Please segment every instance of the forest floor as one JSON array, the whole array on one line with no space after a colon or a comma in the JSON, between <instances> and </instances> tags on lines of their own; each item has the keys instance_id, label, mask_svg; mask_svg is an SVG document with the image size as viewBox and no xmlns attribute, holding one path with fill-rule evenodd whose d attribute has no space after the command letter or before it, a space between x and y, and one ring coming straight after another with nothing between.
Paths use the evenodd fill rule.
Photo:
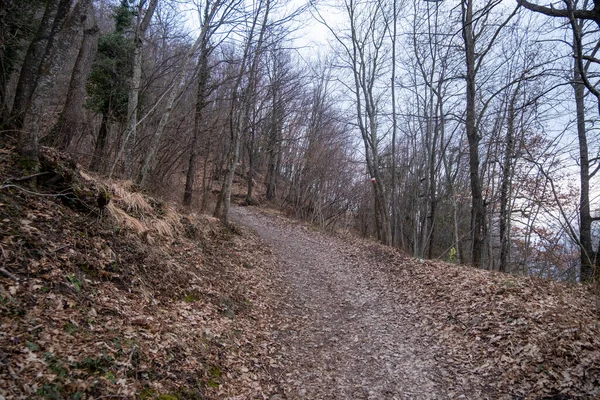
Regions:
<instances>
[{"instance_id":1,"label":"forest floor","mask_svg":"<svg viewBox=\"0 0 600 400\"><path fill-rule=\"evenodd\" d=\"M435 261L417 260L375 243L346 236L336 236L319 232L309 225L293 221L274 211L237 207L232 213L233 220L256 231L276 258L271 297L277 301L273 337L278 351L274 354L282 369L278 378L283 399L496 399L537 398L556 399L600 397L600 324L597 298L582 287L496 273Z\"/></svg>"},{"instance_id":2,"label":"forest floor","mask_svg":"<svg viewBox=\"0 0 600 400\"><path fill-rule=\"evenodd\" d=\"M585 287L495 273L437 261L416 260L378 244L346 235L325 233L271 210L252 207L232 208L233 229L229 230L212 217L178 212L174 206L148 196L129 182L109 181L80 171L68 158L47 148L43 151L41 173L34 188L29 178L19 176L11 148L0 150L0 399L270 399L519 399L600 398L600 326L598 297Z\"/></svg>"}]
</instances>

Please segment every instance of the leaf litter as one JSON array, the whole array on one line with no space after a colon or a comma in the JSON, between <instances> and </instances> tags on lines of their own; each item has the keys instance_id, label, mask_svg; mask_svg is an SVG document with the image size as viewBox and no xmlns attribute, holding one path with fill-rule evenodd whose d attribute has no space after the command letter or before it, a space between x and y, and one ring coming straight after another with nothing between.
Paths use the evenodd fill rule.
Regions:
<instances>
[{"instance_id":1,"label":"leaf litter","mask_svg":"<svg viewBox=\"0 0 600 400\"><path fill-rule=\"evenodd\" d=\"M78 170L70 160L50 149L43 149L41 170L47 172L38 182L36 190L26 187L5 187L0 192L1 272L0 277L0 399L54 399L133 398L154 399L267 398L268 393L275 392L273 380L265 368L269 363L265 306L260 303L262 287L269 282L256 272L268 271L270 253L250 231L232 233L210 216L178 213L172 205L146 196L130 182L107 181ZM13 152L3 149L0 153L0 173L5 184L18 172L12 162ZM100 196L111 199L108 204L100 204Z\"/></svg>"},{"instance_id":2,"label":"leaf litter","mask_svg":"<svg viewBox=\"0 0 600 400\"><path fill-rule=\"evenodd\" d=\"M148 399L244 399L349 398L358 399L511 398L600 398L600 331L598 298L585 287L484 271L437 261L415 260L389 248L344 235L328 235L274 212L250 207L233 209L234 230L229 232L213 217L180 213L170 204L146 196L130 182L107 181L78 170L72 162L48 148L43 153L39 195L13 186L9 177L15 176L12 149L0 149L0 174L4 183L0 195L0 395L7 399L91 399L95 398ZM111 197L103 208L99 195Z\"/></svg>"},{"instance_id":3,"label":"leaf litter","mask_svg":"<svg viewBox=\"0 0 600 400\"><path fill-rule=\"evenodd\" d=\"M275 334L282 347L277 356L282 367L282 390L286 398L422 399L441 398L502 399L547 399L600 398L600 327L598 298L587 287L486 271L439 261L428 261L411 258L394 249L344 235L326 235L305 224L292 221L273 211L238 208L235 219L257 231L279 258L277 273L280 288L278 309L279 325Z\"/></svg>"}]
</instances>

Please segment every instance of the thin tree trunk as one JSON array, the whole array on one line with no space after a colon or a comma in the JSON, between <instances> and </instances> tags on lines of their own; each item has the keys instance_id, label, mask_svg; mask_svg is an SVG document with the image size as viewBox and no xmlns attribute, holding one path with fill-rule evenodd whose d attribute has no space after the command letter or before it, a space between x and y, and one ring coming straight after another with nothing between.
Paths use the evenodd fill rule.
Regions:
<instances>
[{"instance_id":1,"label":"thin tree trunk","mask_svg":"<svg viewBox=\"0 0 600 400\"><path fill-rule=\"evenodd\" d=\"M210 147L209 143L206 143L206 149L203 162L202 186L202 197L200 209L201 212L205 212L208 207L209 186L208 183L208 163L210 152Z\"/></svg>"},{"instance_id":2,"label":"thin tree trunk","mask_svg":"<svg viewBox=\"0 0 600 400\"><path fill-rule=\"evenodd\" d=\"M509 272L510 251L511 212L510 207L513 173L513 162L515 147L515 104L517 96L519 92L519 87L517 87L510 101L508 113L507 130L506 142L502 172L502 181L500 191L500 214L499 218L500 252L500 260L499 271L504 272Z\"/></svg>"},{"instance_id":3,"label":"thin tree trunk","mask_svg":"<svg viewBox=\"0 0 600 400\"><path fill-rule=\"evenodd\" d=\"M54 39L62 24L69 14L72 2L72 0L49 0L35 37L29 46L20 72L11 113L12 126L18 129L22 129L26 111L27 111L37 85L39 75L42 64L49 55Z\"/></svg>"},{"instance_id":4,"label":"thin tree trunk","mask_svg":"<svg viewBox=\"0 0 600 400\"><path fill-rule=\"evenodd\" d=\"M104 166L105 162L104 158L106 157L105 151L107 143L108 131L108 113L103 113L100 127L93 154L91 164L90 162L89 169L92 171L102 171Z\"/></svg>"},{"instance_id":5,"label":"thin tree trunk","mask_svg":"<svg viewBox=\"0 0 600 400\"><path fill-rule=\"evenodd\" d=\"M25 113L24 126L24 130L40 135L42 128L42 122L45 116L44 107L58 75L67 61L72 44L74 43L82 30L86 12L86 7L91 5L85 0L77 2L55 36L48 54L41 64L37 77L37 82L36 87L28 107Z\"/></svg>"},{"instance_id":6,"label":"thin tree trunk","mask_svg":"<svg viewBox=\"0 0 600 400\"><path fill-rule=\"evenodd\" d=\"M247 147L248 153L248 164L247 187L247 192L245 202L248 205L252 205L255 203L253 199L254 178L255 170L255 144L254 146L255 138L255 133L254 128L251 128L250 137L249 142Z\"/></svg>"},{"instance_id":7,"label":"thin tree trunk","mask_svg":"<svg viewBox=\"0 0 600 400\"><path fill-rule=\"evenodd\" d=\"M473 23L473 0L463 0L462 4L463 14L463 25L462 30L465 47L466 67L467 71L466 76L466 131L469 147L469 166L472 202L471 209L471 229L472 257L471 262L472 266L479 268L482 263L485 221L485 207L482 195L481 182L479 172L480 161L479 160L479 144L481 139L476 129L476 90L475 47L475 43Z\"/></svg>"},{"instance_id":8,"label":"thin tree trunk","mask_svg":"<svg viewBox=\"0 0 600 400\"><path fill-rule=\"evenodd\" d=\"M150 0L148 7L142 19L138 24L136 28L134 40L133 61L132 74L129 87L128 100L128 105L126 133L124 141L125 151L125 177L129 179L133 177L134 170L133 159L133 152L137 137L137 113L142 71L142 51L144 38L158 2L158 0ZM141 6L140 2L139 12L141 13Z\"/></svg>"},{"instance_id":9,"label":"thin tree trunk","mask_svg":"<svg viewBox=\"0 0 600 400\"><path fill-rule=\"evenodd\" d=\"M169 119L176 100L178 98L185 87L186 77L185 73L188 67L191 58L203 41L203 37L199 37L192 47L188 51L185 56L181 66L175 79L174 87L172 87L168 97L166 106L160 120L157 128L151 138L150 147L144 158L138 180L139 185L145 185L160 144L161 139ZM197 141L196 136L193 141ZM176 82L179 77L180 81ZM201 72L201 77L204 75ZM184 201L185 204L185 196Z\"/></svg>"},{"instance_id":10,"label":"thin tree trunk","mask_svg":"<svg viewBox=\"0 0 600 400\"><path fill-rule=\"evenodd\" d=\"M210 78L210 69L208 64L209 50L207 41L208 39L206 36L203 40L202 49L199 60L199 76L196 103L194 129L194 134L190 150L190 154L186 176L186 180L183 200L183 204L188 206L191 204L194 190L194 183L197 170L196 163L200 136L206 123L205 124L203 113L204 109L208 103L208 86Z\"/></svg>"},{"instance_id":11,"label":"thin tree trunk","mask_svg":"<svg viewBox=\"0 0 600 400\"><path fill-rule=\"evenodd\" d=\"M587 137L585 122L585 108L584 104L585 92L585 86L582 82L579 64L575 61L574 70L574 86L576 105L576 109L577 131L579 144L580 164L580 186L579 219L580 219L579 230L581 277L581 282L591 282L594 278L595 263L594 260L595 256L592 244L591 233L591 226L593 220L591 216L589 195L590 185L589 159Z\"/></svg>"},{"instance_id":12,"label":"thin tree trunk","mask_svg":"<svg viewBox=\"0 0 600 400\"><path fill-rule=\"evenodd\" d=\"M35 37L29 47L22 66L17 86L9 124L11 130L18 133L18 144L17 148L20 158L21 168L27 172L35 172L39 166L39 133L37 129L24 129L25 119L30 108L33 95L38 85L42 66L48 61L55 37L68 15L72 0L49 0Z\"/></svg>"},{"instance_id":13,"label":"thin tree trunk","mask_svg":"<svg viewBox=\"0 0 600 400\"><path fill-rule=\"evenodd\" d=\"M271 120L267 149L267 153L268 159L267 163L266 186L266 198L269 202L275 199L276 191L276 166L279 153L279 139L281 127L280 126L280 121L282 117L279 112L280 108L279 101L280 83L276 81L272 86L272 94L271 103L272 101ZM275 59L274 71L277 71L277 62Z\"/></svg>"},{"instance_id":14,"label":"thin tree trunk","mask_svg":"<svg viewBox=\"0 0 600 400\"><path fill-rule=\"evenodd\" d=\"M397 181L396 151L397 129L398 125L396 111L396 96L395 92L396 68L396 51L397 29L397 12L397 0L393 0L393 17L392 44L391 88L392 120L392 146L391 150L392 154L392 165L391 172L392 176L391 185L391 216L392 220L391 229L391 242L392 246L397 246L398 242L397 238L398 232L398 218L397 214L398 210Z\"/></svg>"},{"instance_id":15,"label":"thin tree trunk","mask_svg":"<svg viewBox=\"0 0 600 400\"><path fill-rule=\"evenodd\" d=\"M241 85L250 51L255 28L262 4L257 9L245 48L239 75L234 86L232 103L229 116L230 120L230 147L227 158L227 165L226 176L219 197L215 211L214 216L221 219L224 224L228 226L228 215L230 207L231 193L235 171L239 157L240 143L240 131L246 127L248 113L247 108L254 105L250 103L254 97L255 82L259 58L262 52L262 47L267 25L271 4L271 0L266 0L265 10L259 35L256 46L253 50L254 56L248 72L249 80L246 92L245 101L246 112L241 116L235 118L235 110L238 102L237 93Z\"/></svg>"}]
</instances>

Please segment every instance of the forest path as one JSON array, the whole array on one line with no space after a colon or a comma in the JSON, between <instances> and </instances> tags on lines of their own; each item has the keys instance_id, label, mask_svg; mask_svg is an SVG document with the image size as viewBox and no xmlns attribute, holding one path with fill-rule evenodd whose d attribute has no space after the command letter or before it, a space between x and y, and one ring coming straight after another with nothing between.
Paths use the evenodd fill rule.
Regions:
<instances>
[{"instance_id":1,"label":"forest path","mask_svg":"<svg viewBox=\"0 0 600 400\"><path fill-rule=\"evenodd\" d=\"M465 397L458 393L448 393L437 384L439 372L436 367L435 350L427 346L415 324L415 311L408 308L394 290L388 290L390 282L375 265L378 261L376 252L354 247L343 239L325 235L306 226L275 215L269 215L255 209L238 207L231 210L231 220L254 230L270 248L278 261L275 295L279 303L273 337L281 347L280 362L284 368L278 376L286 399L425 399ZM279 394L271 399L282 399Z\"/></svg>"}]
</instances>

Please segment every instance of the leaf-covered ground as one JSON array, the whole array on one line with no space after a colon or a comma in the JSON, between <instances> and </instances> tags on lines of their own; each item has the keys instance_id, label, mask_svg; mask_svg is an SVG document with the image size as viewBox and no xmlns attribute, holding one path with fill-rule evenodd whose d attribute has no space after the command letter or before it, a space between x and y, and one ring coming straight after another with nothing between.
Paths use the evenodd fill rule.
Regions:
<instances>
[{"instance_id":1,"label":"leaf-covered ground","mask_svg":"<svg viewBox=\"0 0 600 400\"><path fill-rule=\"evenodd\" d=\"M282 347L279 353L283 393L288 398L418 399L441 398L535 399L600 398L600 324L597 298L585 288L473 269L441 262L416 260L379 245L352 238L328 236L275 214L249 209L237 209L236 219L256 230L275 252L279 259L277 278L279 282L279 322L275 337Z\"/></svg>"},{"instance_id":2,"label":"leaf-covered ground","mask_svg":"<svg viewBox=\"0 0 600 400\"><path fill-rule=\"evenodd\" d=\"M270 399L477 399L600 398L600 325L598 299L585 288L483 271L440 262L415 260L377 244L349 237L327 235L273 212L254 208L233 209L234 231L228 230L211 217L177 213L173 206L140 193L130 182L106 181L77 170L72 162L46 148L36 189L18 174L11 149L0 149L0 399Z\"/></svg>"},{"instance_id":3,"label":"leaf-covered ground","mask_svg":"<svg viewBox=\"0 0 600 400\"><path fill-rule=\"evenodd\" d=\"M154 399L267 398L268 393L276 392L274 381L269 374L268 323L262 297L269 280L258 274L270 272L269 252L251 232L229 232L216 220L207 216L180 215L169 205L141 194L128 182L106 182L79 172L71 162L48 149L44 150L42 172L34 191L12 165L13 152L0 149L0 173L3 181L0 199L0 398L11 399ZM109 205L100 210L102 199L110 198Z\"/></svg>"}]
</instances>

